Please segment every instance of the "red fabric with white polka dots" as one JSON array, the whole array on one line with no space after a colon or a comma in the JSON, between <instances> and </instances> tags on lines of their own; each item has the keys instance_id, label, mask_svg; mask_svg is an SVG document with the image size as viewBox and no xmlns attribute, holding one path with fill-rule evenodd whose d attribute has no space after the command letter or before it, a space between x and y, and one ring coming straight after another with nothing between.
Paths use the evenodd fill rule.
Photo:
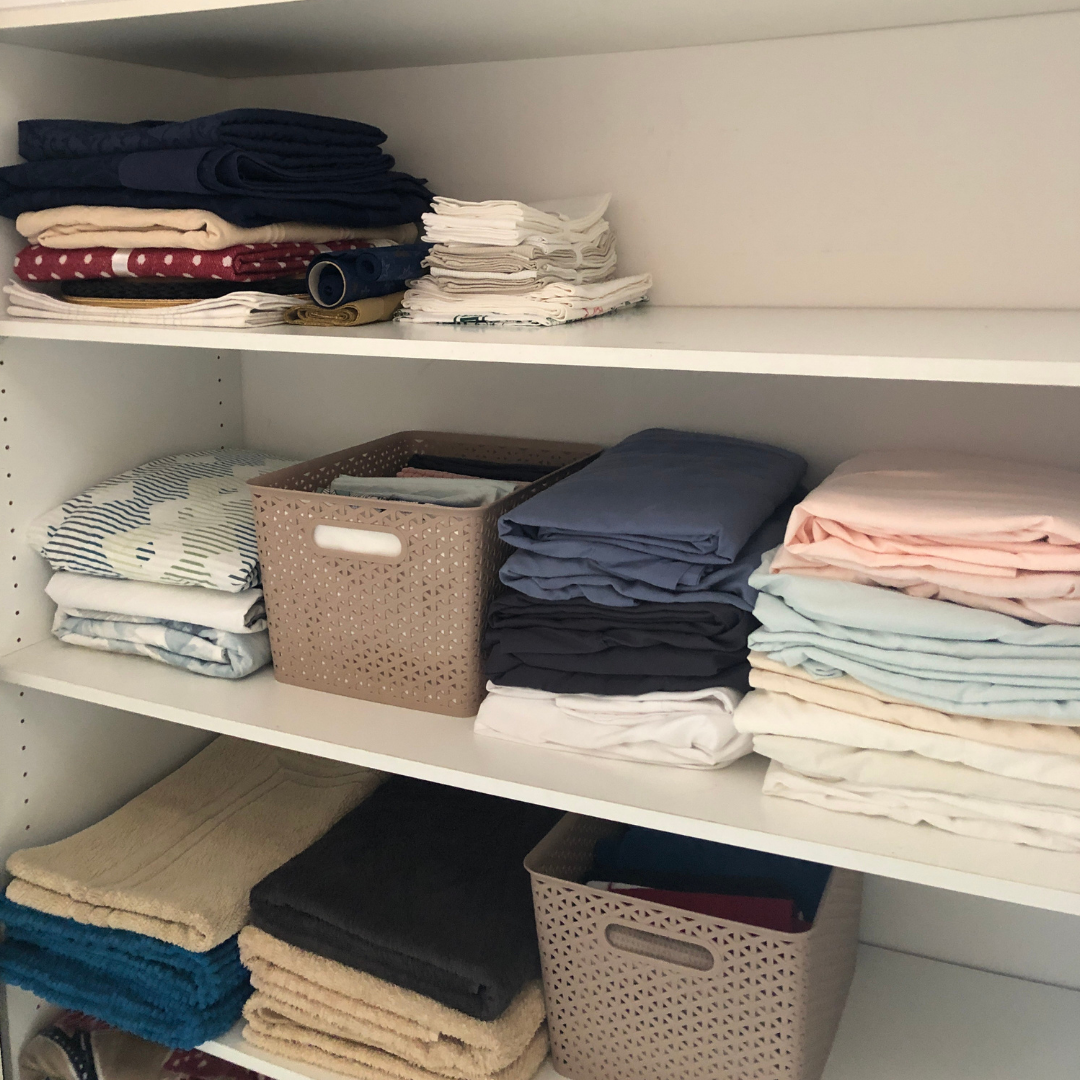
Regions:
<instances>
[{"instance_id":1,"label":"red fabric with white polka dots","mask_svg":"<svg viewBox=\"0 0 1080 1080\"><path fill-rule=\"evenodd\" d=\"M207 279L240 282L253 282L275 278L301 276L315 257L326 253L374 246L369 240L343 240L319 244L289 243L239 245L214 251L164 248L120 249L102 247L62 250L33 245L24 248L14 258L14 272L23 281L40 282L123 277Z\"/></svg>"}]
</instances>

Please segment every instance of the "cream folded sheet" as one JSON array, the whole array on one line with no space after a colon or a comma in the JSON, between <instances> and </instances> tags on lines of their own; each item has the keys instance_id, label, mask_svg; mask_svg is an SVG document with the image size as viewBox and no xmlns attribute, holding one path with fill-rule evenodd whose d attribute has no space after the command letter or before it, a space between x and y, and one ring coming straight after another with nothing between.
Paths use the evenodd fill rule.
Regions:
<instances>
[{"instance_id":1,"label":"cream folded sheet","mask_svg":"<svg viewBox=\"0 0 1080 1080\"><path fill-rule=\"evenodd\" d=\"M250 925L240 933L240 953L256 991L245 1007L245 1039L269 1051L358 1077L396 1077L400 1080L423 1080L435 1076L466 1080L526 1080L537 1070L547 1052L544 1002L540 982L528 983L498 1019L491 1021L477 1020L415 992L287 944Z\"/></svg>"},{"instance_id":2,"label":"cream folded sheet","mask_svg":"<svg viewBox=\"0 0 1080 1080\"><path fill-rule=\"evenodd\" d=\"M312 844L334 823L376 789L385 776L373 770L220 736L183 766L98 823L56 843L15 852L6 863L13 878L5 893L11 901L85 924L129 930L198 952L208 951L238 932L247 919L249 890L266 875Z\"/></svg>"},{"instance_id":3,"label":"cream folded sheet","mask_svg":"<svg viewBox=\"0 0 1080 1080\"><path fill-rule=\"evenodd\" d=\"M296 222L284 222L253 228L238 227L207 211L181 209L177 210L98 206L71 205L20 214L16 221L16 230L31 243L58 249L71 249L91 247L134 248L158 247L197 250L216 250L236 245L290 242L323 243L335 240L360 239L388 239L398 243L413 243L420 232L414 223L386 228L355 229Z\"/></svg>"},{"instance_id":4,"label":"cream folded sheet","mask_svg":"<svg viewBox=\"0 0 1080 1080\"><path fill-rule=\"evenodd\" d=\"M955 453L911 450L869 452L842 464L792 512L783 546L773 564L773 573L796 573L899 588L911 593L997 611L1038 622L1080 625L1080 472Z\"/></svg>"},{"instance_id":5,"label":"cream folded sheet","mask_svg":"<svg viewBox=\"0 0 1080 1080\"><path fill-rule=\"evenodd\" d=\"M432 211L423 215L424 241L431 243L464 243L515 247L541 237L566 243L586 242L590 232L601 222L610 202L610 193L536 202L531 205L511 200L492 200L472 202L438 196L433 200Z\"/></svg>"}]
</instances>

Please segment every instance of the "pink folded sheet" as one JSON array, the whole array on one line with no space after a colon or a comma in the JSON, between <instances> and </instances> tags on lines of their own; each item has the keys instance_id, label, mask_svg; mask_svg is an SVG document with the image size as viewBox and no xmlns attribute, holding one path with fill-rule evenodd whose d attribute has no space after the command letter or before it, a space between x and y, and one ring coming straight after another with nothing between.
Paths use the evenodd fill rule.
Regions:
<instances>
[{"instance_id":1,"label":"pink folded sheet","mask_svg":"<svg viewBox=\"0 0 1080 1080\"><path fill-rule=\"evenodd\" d=\"M898 588L909 593L1002 612L1031 621L1080 625L1080 472L954 453L919 451L869 451L842 464L791 513L783 547L772 564L773 572L825 577Z\"/></svg>"}]
</instances>

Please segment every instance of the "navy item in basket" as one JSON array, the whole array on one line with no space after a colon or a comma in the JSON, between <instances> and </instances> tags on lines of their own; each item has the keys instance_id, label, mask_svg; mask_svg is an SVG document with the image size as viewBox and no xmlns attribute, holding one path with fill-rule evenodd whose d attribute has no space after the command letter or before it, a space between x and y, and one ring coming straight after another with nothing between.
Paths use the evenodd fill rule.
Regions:
<instances>
[{"instance_id":1,"label":"navy item in basket","mask_svg":"<svg viewBox=\"0 0 1080 1080\"><path fill-rule=\"evenodd\" d=\"M308 289L315 302L324 307L331 308L365 298L386 295L404 290L406 281L416 278L425 272L422 263L430 249L430 244L415 244L353 250L318 258L312 262L308 274Z\"/></svg>"}]
</instances>

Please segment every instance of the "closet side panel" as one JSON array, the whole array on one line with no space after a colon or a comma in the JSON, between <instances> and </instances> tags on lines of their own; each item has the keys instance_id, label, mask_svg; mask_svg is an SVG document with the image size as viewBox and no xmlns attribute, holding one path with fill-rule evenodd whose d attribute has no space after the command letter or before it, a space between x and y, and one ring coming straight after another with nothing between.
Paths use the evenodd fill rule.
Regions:
<instances>
[{"instance_id":1,"label":"closet side panel","mask_svg":"<svg viewBox=\"0 0 1080 1080\"><path fill-rule=\"evenodd\" d=\"M1080 201L1080 133L1073 105L1080 97L1080 12L1056 15L648 52L233 81L228 87L233 105L270 105L363 118L390 133L387 147L403 168L429 178L434 192L466 199L505 198L535 199L610 190L623 271L655 274L654 302L671 305L958 307L1076 307L1080 298Z\"/></svg>"}]
</instances>

